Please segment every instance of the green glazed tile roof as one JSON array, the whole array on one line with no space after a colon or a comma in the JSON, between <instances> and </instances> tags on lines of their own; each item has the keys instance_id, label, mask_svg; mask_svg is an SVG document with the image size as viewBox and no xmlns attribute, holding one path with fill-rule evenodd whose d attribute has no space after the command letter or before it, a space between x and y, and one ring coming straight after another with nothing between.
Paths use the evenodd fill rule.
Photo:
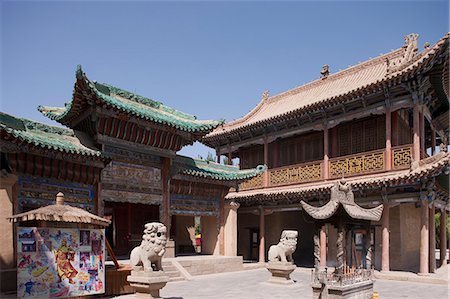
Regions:
<instances>
[{"instance_id":1,"label":"green glazed tile roof","mask_svg":"<svg viewBox=\"0 0 450 299\"><path fill-rule=\"evenodd\" d=\"M180 169L180 174L188 175L216 180L227 181L237 181L246 180L251 178L265 171L266 167L264 165L260 165L256 168L244 170L240 170L237 166L224 165L213 162L203 160L195 159L183 156L177 155L174 162L179 165Z\"/></svg>"},{"instance_id":2,"label":"green glazed tile roof","mask_svg":"<svg viewBox=\"0 0 450 299\"><path fill-rule=\"evenodd\" d=\"M22 118L18 118L0 111L0 131L2 134L2 139L6 139L8 135L19 141L27 143L34 146L51 150L59 151L72 154L90 156L102 158L101 152L87 147L81 143L79 139L75 135L73 130L51 126Z\"/></svg>"},{"instance_id":3,"label":"green glazed tile roof","mask_svg":"<svg viewBox=\"0 0 450 299\"><path fill-rule=\"evenodd\" d=\"M39 106L38 110L46 116L63 124L69 125L70 120L75 118L88 107L88 100L91 99L101 102L113 108L146 120L157 123L170 126L182 131L194 133L207 133L225 122L222 120L218 121L214 120L197 120L196 117L176 110L166 106L159 102L104 83L90 81L78 65L76 73L77 80L75 84L73 101L65 104L65 107L53 107Z\"/></svg>"}]
</instances>

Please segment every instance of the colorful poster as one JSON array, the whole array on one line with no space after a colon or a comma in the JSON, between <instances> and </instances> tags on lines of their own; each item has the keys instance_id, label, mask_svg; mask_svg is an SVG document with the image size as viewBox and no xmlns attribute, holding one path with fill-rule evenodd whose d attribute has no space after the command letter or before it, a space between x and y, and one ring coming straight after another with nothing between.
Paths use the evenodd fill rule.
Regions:
<instances>
[{"instance_id":1,"label":"colorful poster","mask_svg":"<svg viewBox=\"0 0 450 299\"><path fill-rule=\"evenodd\" d=\"M76 229L54 228L19 227L17 241L18 258L17 263L18 275L17 294L19 298L61 298L97 294L105 293L105 270L104 266L105 248L105 229Z\"/></svg>"}]
</instances>

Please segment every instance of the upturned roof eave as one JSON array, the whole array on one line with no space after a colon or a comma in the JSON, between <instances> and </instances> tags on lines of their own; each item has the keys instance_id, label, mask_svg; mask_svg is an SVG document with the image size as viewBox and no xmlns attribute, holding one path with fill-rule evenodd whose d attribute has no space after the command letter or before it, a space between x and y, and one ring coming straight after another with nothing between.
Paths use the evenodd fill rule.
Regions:
<instances>
[{"instance_id":1,"label":"upturned roof eave","mask_svg":"<svg viewBox=\"0 0 450 299\"><path fill-rule=\"evenodd\" d=\"M112 108L139 118L148 121L169 126L181 131L196 134L205 135L225 122L223 120L197 120L195 117L168 107L160 103L112 86L108 84L97 84L108 88L112 88L119 91L124 94L142 101L143 99L155 104L153 105L157 108L147 107L140 102L129 99L120 100L120 99L103 93L96 88L96 83L90 81L82 70L80 65L78 66L76 74L77 79L75 83L73 98L65 107L57 107L39 106L38 109L43 115L64 125L70 126L73 119L80 115L89 105L88 101L91 100L91 103L99 101ZM93 98L88 100L86 96L76 97L77 90L85 90L87 95ZM130 101L132 105L126 103L124 100ZM133 107L133 105L140 106L140 108Z\"/></svg>"}]
</instances>

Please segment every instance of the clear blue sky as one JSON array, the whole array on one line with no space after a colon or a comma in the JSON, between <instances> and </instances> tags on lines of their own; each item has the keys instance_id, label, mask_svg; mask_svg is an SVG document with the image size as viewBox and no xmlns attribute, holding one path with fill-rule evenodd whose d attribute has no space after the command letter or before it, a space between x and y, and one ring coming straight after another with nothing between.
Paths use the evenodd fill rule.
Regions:
<instances>
[{"instance_id":1,"label":"clear blue sky","mask_svg":"<svg viewBox=\"0 0 450 299\"><path fill-rule=\"evenodd\" d=\"M162 102L176 109L196 115L200 119L235 119L244 115L258 103L263 90L269 90L272 95L316 79L323 64L329 64L331 73L402 46L404 35L414 32L419 34L419 48L427 41L433 44L448 31L448 1L313 1L269 2L265 1L205 2L145 2L121 2L111 1L87 2L1 1L1 111L50 124L56 124L41 115L35 108L39 105L61 106L71 98L76 65L81 64L89 78L114 85ZM207 147L184 148L180 153L195 157L199 154L205 157L208 151Z\"/></svg>"}]
</instances>

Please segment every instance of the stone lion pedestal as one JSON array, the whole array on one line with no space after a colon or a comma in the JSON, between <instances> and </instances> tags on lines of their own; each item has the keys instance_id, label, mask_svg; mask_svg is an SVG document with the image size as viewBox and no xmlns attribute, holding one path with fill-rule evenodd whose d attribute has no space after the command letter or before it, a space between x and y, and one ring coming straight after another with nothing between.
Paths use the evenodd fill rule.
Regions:
<instances>
[{"instance_id":1,"label":"stone lion pedestal","mask_svg":"<svg viewBox=\"0 0 450 299\"><path fill-rule=\"evenodd\" d=\"M277 245L272 245L269 249L268 256L269 262L265 264L267 269L272 275L268 282L273 283L285 285L293 284L295 282L290 279L290 275L296 268L293 261L292 255L296 248L297 242L298 232L293 230L283 230L281 236L280 241Z\"/></svg>"},{"instance_id":2,"label":"stone lion pedestal","mask_svg":"<svg viewBox=\"0 0 450 299\"><path fill-rule=\"evenodd\" d=\"M159 294L160 290L164 287L170 279L163 271L135 271L133 270L127 278L128 283L129 282L131 287L135 290L134 298L161 298Z\"/></svg>"},{"instance_id":3,"label":"stone lion pedestal","mask_svg":"<svg viewBox=\"0 0 450 299\"><path fill-rule=\"evenodd\" d=\"M286 285L294 284L294 281L290 279L290 274L296 269L295 265L289 262L269 262L265 264L267 269L272 275L268 282L277 284Z\"/></svg>"}]
</instances>

